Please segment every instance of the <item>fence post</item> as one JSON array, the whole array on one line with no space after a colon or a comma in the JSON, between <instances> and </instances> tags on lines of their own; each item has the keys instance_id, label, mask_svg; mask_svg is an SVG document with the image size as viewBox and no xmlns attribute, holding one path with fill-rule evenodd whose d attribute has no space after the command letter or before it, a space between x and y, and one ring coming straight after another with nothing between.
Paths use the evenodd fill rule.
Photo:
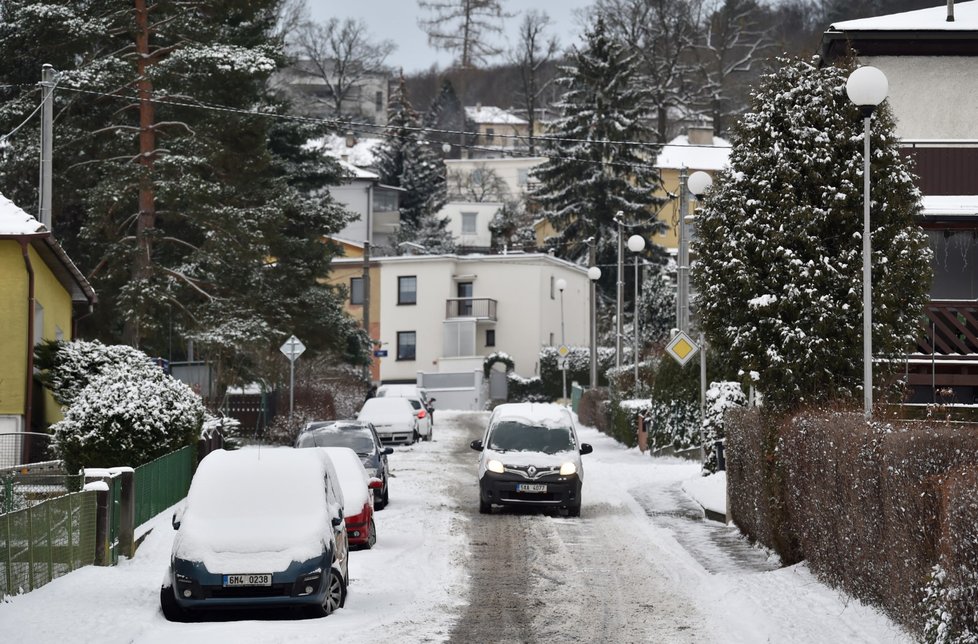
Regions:
<instances>
[{"instance_id":1,"label":"fence post","mask_svg":"<svg viewBox=\"0 0 978 644\"><path fill-rule=\"evenodd\" d=\"M119 468L121 483L120 508L119 543L119 554L131 559L135 551L135 483L134 470L130 467Z\"/></svg>"},{"instance_id":2,"label":"fence post","mask_svg":"<svg viewBox=\"0 0 978 644\"><path fill-rule=\"evenodd\" d=\"M86 485L86 489L96 491L96 524L95 547L95 557L94 564L98 566L111 566L110 541L111 501L111 488L105 480L100 480Z\"/></svg>"}]
</instances>

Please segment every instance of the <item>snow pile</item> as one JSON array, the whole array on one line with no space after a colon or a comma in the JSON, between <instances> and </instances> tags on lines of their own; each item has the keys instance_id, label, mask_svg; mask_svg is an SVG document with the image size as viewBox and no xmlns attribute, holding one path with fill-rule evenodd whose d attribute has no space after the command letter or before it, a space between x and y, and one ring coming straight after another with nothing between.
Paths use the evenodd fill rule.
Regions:
<instances>
[{"instance_id":1,"label":"snow pile","mask_svg":"<svg viewBox=\"0 0 978 644\"><path fill-rule=\"evenodd\" d=\"M2 194L0 194L0 235L20 235L31 234L41 232L46 232L44 226L36 219L23 210Z\"/></svg>"},{"instance_id":2,"label":"snow pile","mask_svg":"<svg viewBox=\"0 0 978 644\"><path fill-rule=\"evenodd\" d=\"M360 459L352 449L345 447L320 447L319 449L328 455L333 464L344 499L344 514L349 517L360 514L370 498L372 494L368 486L369 479Z\"/></svg>"}]
</instances>

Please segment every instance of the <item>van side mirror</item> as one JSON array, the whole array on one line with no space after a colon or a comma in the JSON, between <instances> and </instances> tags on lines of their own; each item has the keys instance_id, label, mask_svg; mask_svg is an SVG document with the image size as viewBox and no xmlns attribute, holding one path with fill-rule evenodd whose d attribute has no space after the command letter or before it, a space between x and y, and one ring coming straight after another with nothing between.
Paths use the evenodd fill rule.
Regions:
<instances>
[{"instance_id":1,"label":"van side mirror","mask_svg":"<svg viewBox=\"0 0 978 644\"><path fill-rule=\"evenodd\" d=\"M470 444L471 449L478 451L482 451L484 449L483 442L480 440L473 440Z\"/></svg>"},{"instance_id":2,"label":"van side mirror","mask_svg":"<svg viewBox=\"0 0 978 644\"><path fill-rule=\"evenodd\" d=\"M393 454L394 452L393 448L391 447L386 447L382 450L382 454L387 455Z\"/></svg>"},{"instance_id":3,"label":"van side mirror","mask_svg":"<svg viewBox=\"0 0 978 644\"><path fill-rule=\"evenodd\" d=\"M582 443L580 447L580 454L583 455L588 454L593 452L593 448L590 444Z\"/></svg>"}]
</instances>

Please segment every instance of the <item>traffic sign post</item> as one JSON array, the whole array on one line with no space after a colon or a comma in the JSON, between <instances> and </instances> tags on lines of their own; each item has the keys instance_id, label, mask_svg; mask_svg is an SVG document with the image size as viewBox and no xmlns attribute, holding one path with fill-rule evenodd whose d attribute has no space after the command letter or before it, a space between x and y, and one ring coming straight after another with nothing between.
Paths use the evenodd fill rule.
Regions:
<instances>
[{"instance_id":1,"label":"traffic sign post","mask_svg":"<svg viewBox=\"0 0 978 644\"><path fill-rule=\"evenodd\" d=\"M294 405L294 380L295 360L305 351L306 347L299 339L292 335L280 348L280 350L290 362L290 394L289 423L291 427Z\"/></svg>"}]
</instances>

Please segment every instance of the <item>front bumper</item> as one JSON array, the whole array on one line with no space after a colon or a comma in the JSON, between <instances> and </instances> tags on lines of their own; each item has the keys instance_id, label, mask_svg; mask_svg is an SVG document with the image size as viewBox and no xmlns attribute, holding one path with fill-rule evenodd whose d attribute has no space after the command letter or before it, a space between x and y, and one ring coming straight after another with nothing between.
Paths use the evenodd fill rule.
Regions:
<instances>
[{"instance_id":1,"label":"front bumper","mask_svg":"<svg viewBox=\"0 0 978 644\"><path fill-rule=\"evenodd\" d=\"M514 506L534 506L567 508L579 506L581 502L581 494L582 482L578 475L547 477L531 481L523 477L505 473L499 474L487 471L480 481L480 496L483 503ZM517 489L520 484L546 485L546 492L528 492Z\"/></svg>"},{"instance_id":2,"label":"front bumper","mask_svg":"<svg viewBox=\"0 0 978 644\"><path fill-rule=\"evenodd\" d=\"M378 431L378 437L383 445L398 444L409 444L413 443L415 439L413 430L408 432L396 431L392 432L388 431Z\"/></svg>"},{"instance_id":3,"label":"front bumper","mask_svg":"<svg viewBox=\"0 0 978 644\"><path fill-rule=\"evenodd\" d=\"M187 610L230 609L250 607L280 607L322 605L328 588L330 564L326 556L320 559L291 563L286 570L272 573L271 586L224 587L222 574L208 571L202 563L175 559L171 567L171 584L177 604ZM264 571L237 571L243 573Z\"/></svg>"}]
</instances>

